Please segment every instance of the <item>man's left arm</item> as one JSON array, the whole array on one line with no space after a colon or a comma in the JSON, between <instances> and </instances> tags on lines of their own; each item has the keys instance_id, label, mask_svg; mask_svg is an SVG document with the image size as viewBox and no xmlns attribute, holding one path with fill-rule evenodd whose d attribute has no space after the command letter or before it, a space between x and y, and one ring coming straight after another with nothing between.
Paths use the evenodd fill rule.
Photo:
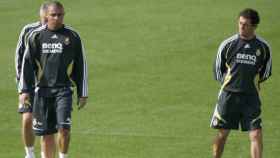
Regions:
<instances>
[{"instance_id":1,"label":"man's left arm","mask_svg":"<svg viewBox=\"0 0 280 158\"><path fill-rule=\"evenodd\" d=\"M260 82L262 82L268 79L272 74L272 53L269 45L267 44L268 45L264 45L264 59L262 65L263 63L263 65L260 70L259 72L260 76Z\"/></svg>"},{"instance_id":2,"label":"man's left arm","mask_svg":"<svg viewBox=\"0 0 280 158\"><path fill-rule=\"evenodd\" d=\"M75 81L77 88L78 101L79 109L83 107L86 103L86 102L88 95L88 78L87 65L84 47L82 42L80 38L77 39L76 48L76 53L73 70L72 79Z\"/></svg>"}]
</instances>

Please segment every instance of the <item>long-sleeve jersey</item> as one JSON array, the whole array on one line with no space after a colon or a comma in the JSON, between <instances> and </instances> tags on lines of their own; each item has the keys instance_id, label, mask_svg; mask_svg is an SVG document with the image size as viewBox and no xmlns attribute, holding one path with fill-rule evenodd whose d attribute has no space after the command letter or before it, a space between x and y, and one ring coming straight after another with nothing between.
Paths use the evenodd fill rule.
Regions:
<instances>
[{"instance_id":1,"label":"long-sleeve jersey","mask_svg":"<svg viewBox=\"0 0 280 158\"><path fill-rule=\"evenodd\" d=\"M22 28L21 33L20 33L17 45L15 55L15 61L16 77L17 81L19 81L21 72L23 56L24 55L26 39L30 32L35 29L41 26L41 23L39 22L35 22L26 25Z\"/></svg>"},{"instance_id":2,"label":"long-sleeve jersey","mask_svg":"<svg viewBox=\"0 0 280 158\"><path fill-rule=\"evenodd\" d=\"M251 40L247 40L241 39L239 35L237 34L222 42L219 47L216 59L214 65L214 75L215 79L222 83L222 90L234 92L250 93L258 93L259 89L259 83L266 80L271 76L272 66L272 56L270 48L267 42L261 38L257 36Z\"/></svg>"},{"instance_id":3,"label":"long-sleeve jersey","mask_svg":"<svg viewBox=\"0 0 280 158\"><path fill-rule=\"evenodd\" d=\"M82 42L77 32L75 32L71 27L65 26L57 30L53 31L48 29L46 25L44 25L36 29L30 33L27 43L26 48L23 59L22 70L19 86L19 93L28 92L32 91L32 85L31 81L35 73L35 86L39 88L53 89L54 88L71 87L76 84L77 89L77 93L78 97L88 97L87 72L87 66L84 49Z\"/></svg>"}]
</instances>

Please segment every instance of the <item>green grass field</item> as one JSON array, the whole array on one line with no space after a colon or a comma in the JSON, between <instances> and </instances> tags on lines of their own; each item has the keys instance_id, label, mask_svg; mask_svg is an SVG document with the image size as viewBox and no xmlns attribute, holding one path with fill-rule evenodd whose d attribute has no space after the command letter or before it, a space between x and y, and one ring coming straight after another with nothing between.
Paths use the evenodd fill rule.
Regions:
<instances>
[{"instance_id":1,"label":"green grass field","mask_svg":"<svg viewBox=\"0 0 280 158\"><path fill-rule=\"evenodd\" d=\"M264 158L277 158L280 154L280 84L280 66L279 61L280 37L280 2L276 0L257 1L249 0L237 0L228 2L221 0L110 0L84 0L80 1L70 0L63 0L66 10L65 22L78 30L86 46L89 71L89 102L86 108L80 111L74 110L73 119L72 137L69 154L70 158L210 158L212 139L216 131L209 127L210 120L220 86L213 80L212 65L218 46L222 40L236 32L237 28L236 22L239 11L246 7L252 7L258 10L261 16L261 23L257 31L259 35L265 38L270 43L273 53L273 77L262 86L261 96L263 102ZM33 21L37 20L37 11L42 1L24 0L0 0L0 53L1 72L0 79L0 158L24 158L24 152L20 136L20 117L17 113L17 98L15 81L14 53L19 32L22 26ZM247 134L236 131L230 135L223 158L249 158L249 143ZM39 158L39 139L37 139L36 153Z\"/></svg>"}]
</instances>

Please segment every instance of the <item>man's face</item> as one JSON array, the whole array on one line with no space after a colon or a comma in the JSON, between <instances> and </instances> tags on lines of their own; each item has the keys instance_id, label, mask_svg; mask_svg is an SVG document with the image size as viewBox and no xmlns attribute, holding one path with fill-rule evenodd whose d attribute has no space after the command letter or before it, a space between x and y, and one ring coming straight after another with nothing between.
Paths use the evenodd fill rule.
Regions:
<instances>
[{"instance_id":1,"label":"man's face","mask_svg":"<svg viewBox=\"0 0 280 158\"><path fill-rule=\"evenodd\" d=\"M239 18L239 25L238 23L239 29L239 34L243 37L248 38L249 36L249 38L255 35L255 32L256 26L255 26L251 24L251 20L243 17L241 15Z\"/></svg>"},{"instance_id":2,"label":"man's face","mask_svg":"<svg viewBox=\"0 0 280 158\"><path fill-rule=\"evenodd\" d=\"M60 8L54 5L52 5L48 7L47 16L46 15L47 19L47 23L49 27L55 29L60 28L63 24L64 15L64 11L63 8Z\"/></svg>"}]
</instances>

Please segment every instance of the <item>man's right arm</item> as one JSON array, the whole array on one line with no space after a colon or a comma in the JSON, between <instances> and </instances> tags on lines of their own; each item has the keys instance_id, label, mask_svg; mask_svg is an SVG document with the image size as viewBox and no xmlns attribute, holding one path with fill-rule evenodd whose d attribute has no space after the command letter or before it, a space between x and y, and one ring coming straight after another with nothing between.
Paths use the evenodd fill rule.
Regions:
<instances>
[{"instance_id":1,"label":"man's right arm","mask_svg":"<svg viewBox=\"0 0 280 158\"><path fill-rule=\"evenodd\" d=\"M26 47L22 61L22 65L20 77L20 80L18 88L18 92L21 93L29 93L33 91L33 85L34 77L33 60L32 53L33 55L36 50L36 46L34 38L36 36L34 35L27 37Z\"/></svg>"},{"instance_id":2,"label":"man's right arm","mask_svg":"<svg viewBox=\"0 0 280 158\"><path fill-rule=\"evenodd\" d=\"M223 43L221 43L218 49L217 55L213 66L214 78L221 83L223 83L224 77L224 75L226 71L226 45L223 41Z\"/></svg>"},{"instance_id":3,"label":"man's right arm","mask_svg":"<svg viewBox=\"0 0 280 158\"><path fill-rule=\"evenodd\" d=\"M15 53L15 61L16 77L17 81L19 81L21 72L22 62L23 56L25 49L25 37L28 31L28 29L27 25L24 27L23 27L19 36Z\"/></svg>"},{"instance_id":4,"label":"man's right arm","mask_svg":"<svg viewBox=\"0 0 280 158\"><path fill-rule=\"evenodd\" d=\"M29 93L21 93L19 96L19 103L24 106L31 106L30 98Z\"/></svg>"}]
</instances>

